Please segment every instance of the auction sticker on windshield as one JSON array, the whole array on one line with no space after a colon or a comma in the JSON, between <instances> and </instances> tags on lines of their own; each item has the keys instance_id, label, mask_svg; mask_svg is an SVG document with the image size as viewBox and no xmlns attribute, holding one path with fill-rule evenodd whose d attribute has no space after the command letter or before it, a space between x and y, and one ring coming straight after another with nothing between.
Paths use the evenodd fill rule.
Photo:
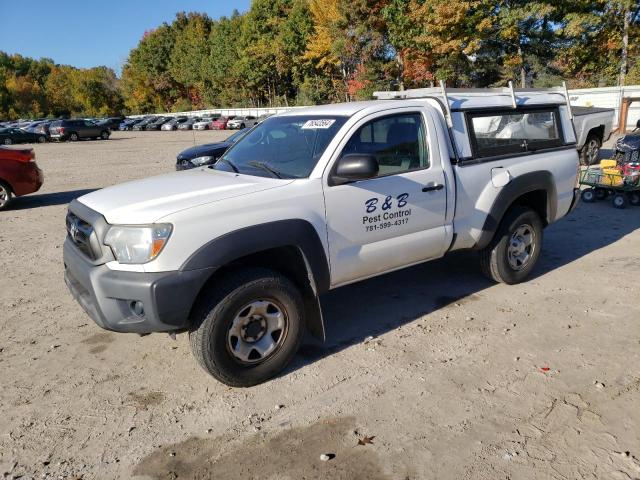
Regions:
<instances>
[{"instance_id":1,"label":"auction sticker on windshield","mask_svg":"<svg viewBox=\"0 0 640 480\"><path fill-rule=\"evenodd\" d=\"M300 128L305 129L327 129L331 127L335 121L334 119L317 119L313 120L309 120Z\"/></svg>"}]
</instances>

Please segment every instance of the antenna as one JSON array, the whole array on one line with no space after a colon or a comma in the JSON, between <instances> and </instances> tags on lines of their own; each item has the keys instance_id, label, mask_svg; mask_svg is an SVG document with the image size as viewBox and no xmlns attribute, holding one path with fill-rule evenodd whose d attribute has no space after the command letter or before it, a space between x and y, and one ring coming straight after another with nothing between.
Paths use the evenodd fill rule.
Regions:
<instances>
[{"instance_id":1,"label":"antenna","mask_svg":"<svg viewBox=\"0 0 640 480\"><path fill-rule=\"evenodd\" d=\"M446 86L444 81L440 80L439 84L440 84L441 91L444 98L444 103L446 111L446 118L447 124L449 128L453 128L452 116L451 113L448 96L446 90Z\"/></svg>"}]
</instances>

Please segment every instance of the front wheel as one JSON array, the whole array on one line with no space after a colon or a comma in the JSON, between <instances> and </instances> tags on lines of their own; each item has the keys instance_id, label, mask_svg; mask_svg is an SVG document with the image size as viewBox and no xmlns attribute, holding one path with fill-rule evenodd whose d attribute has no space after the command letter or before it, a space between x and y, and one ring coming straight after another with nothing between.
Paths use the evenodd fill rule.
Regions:
<instances>
[{"instance_id":1,"label":"front wheel","mask_svg":"<svg viewBox=\"0 0 640 480\"><path fill-rule=\"evenodd\" d=\"M501 283L516 284L525 280L533 269L540 255L543 239L543 224L538 214L528 207L516 206L510 209L503 219L491 243L484 249L480 251L480 262L483 273L490 279Z\"/></svg>"},{"instance_id":2,"label":"front wheel","mask_svg":"<svg viewBox=\"0 0 640 480\"><path fill-rule=\"evenodd\" d=\"M102 131L100 137L102 140L106 140L109 139L110 134L106 131Z\"/></svg>"},{"instance_id":3,"label":"front wheel","mask_svg":"<svg viewBox=\"0 0 640 480\"><path fill-rule=\"evenodd\" d=\"M4 145L11 145L12 143L12 139L10 138L5 138L3 142Z\"/></svg>"},{"instance_id":4,"label":"front wheel","mask_svg":"<svg viewBox=\"0 0 640 480\"><path fill-rule=\"evenodd\" d=\"M640 192L633 192L629 193L629 203L634 206L640 206Z\"/></svg>"},{"instance_id":5,"label":"front wheel","mask_svg":"<svg viewBox=\"0 0 640 480\"><path fill-rule=\"evenodd\" d=\"M287 278L273 271L264 269L248 269L233 273L217 282L210 290L206 291L194 310L189 337L192 351L198 362L207 372L220 381L233 387L248 387L264 382L281 372L293 358L304 336L303 302L300 292Z\"/></svg>"},{"instance_id":6,"label":"front wheel","mask_svg":"<svg viewBox=\"0 0 640 480\"><path fill-rule=\"evenodd\" d=\"M590 188L583 190L581 193L581 200L586 203L592 203L596 201L596 196L595 189L591 188Z\"/></svg>"},{"instance_id":7,"label":"front wheel","mask_svg":"<svg viewBox=\"0 0 640 480\"><path fill-rule=\"evenodd\" d=\"M44 136L40 136L37 138L37 142L40 143L45 143L46 141L46 137Z\"/></svg>"}]
</instances>

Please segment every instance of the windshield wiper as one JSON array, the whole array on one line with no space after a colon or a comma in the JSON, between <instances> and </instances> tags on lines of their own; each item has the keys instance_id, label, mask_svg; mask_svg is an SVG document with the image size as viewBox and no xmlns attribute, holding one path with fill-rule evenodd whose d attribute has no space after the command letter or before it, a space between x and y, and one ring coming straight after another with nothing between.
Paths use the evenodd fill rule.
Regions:
<instances>
[{"instance_id":1,"label":"windshield wiper","mask_svg":"<svg viewBox=\"0 0 640 480\"><path fill-rule=\"evenodd\" d=\"M226 159L222 157L221 157L217 160L220 161L221 161L227 164L232 168L235 173L240 173L239 170L235 164L229 160ZM213 165L212 166L213 168Z\"/></svg>"},{"instance_id":2,"label":"windshield wiper","mask_svg":"<svg viewBox=\"0 0 640 480\"><path fill-rule=\"evenodd\" d=\"M280 179L283 178L281 173L271 167L267 164L263 162L255 161L250 161L246 164L260 168L266 171L272 175L273 176Z\"/></svg>"}]
</instances>

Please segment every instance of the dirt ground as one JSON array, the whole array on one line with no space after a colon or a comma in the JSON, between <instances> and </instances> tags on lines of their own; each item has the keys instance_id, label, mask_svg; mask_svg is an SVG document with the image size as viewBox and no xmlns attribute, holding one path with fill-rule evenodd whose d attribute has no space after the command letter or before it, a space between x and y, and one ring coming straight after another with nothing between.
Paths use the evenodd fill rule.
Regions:
<instances>
[{"instance_id":1,"label":"dirt ground","mask_svg":"<svg viewBox=\"0 0 640 480\"><path fill-rule=\"evenodd\" d=\"M47 176L41 192L17 201L13 210L0 213L0 413L0 472L5 478L126 479L131 478L296 479L640 479L640 208L614 209L608 202L581 205L574 214L547 229L542 257L530 282L516 286L493 285L481 277L474 254L463 253L334 291L323 298L329 340L323 344L308 338L293 364L281 377L251 389L231 389L208 377L192 359L185 334L172 341L167 335L140 336L110 333L99 329L72 299L63 282L62 249L66 203L85 192L131 179L172 171L176 153L193 144L223 138L225 132L122 132L107 141L36 145L37 160ZM371 443L357 444L366 437L374 437ZM336 455L321 462L320 454Z\"/></svg>"}]
</instances>

